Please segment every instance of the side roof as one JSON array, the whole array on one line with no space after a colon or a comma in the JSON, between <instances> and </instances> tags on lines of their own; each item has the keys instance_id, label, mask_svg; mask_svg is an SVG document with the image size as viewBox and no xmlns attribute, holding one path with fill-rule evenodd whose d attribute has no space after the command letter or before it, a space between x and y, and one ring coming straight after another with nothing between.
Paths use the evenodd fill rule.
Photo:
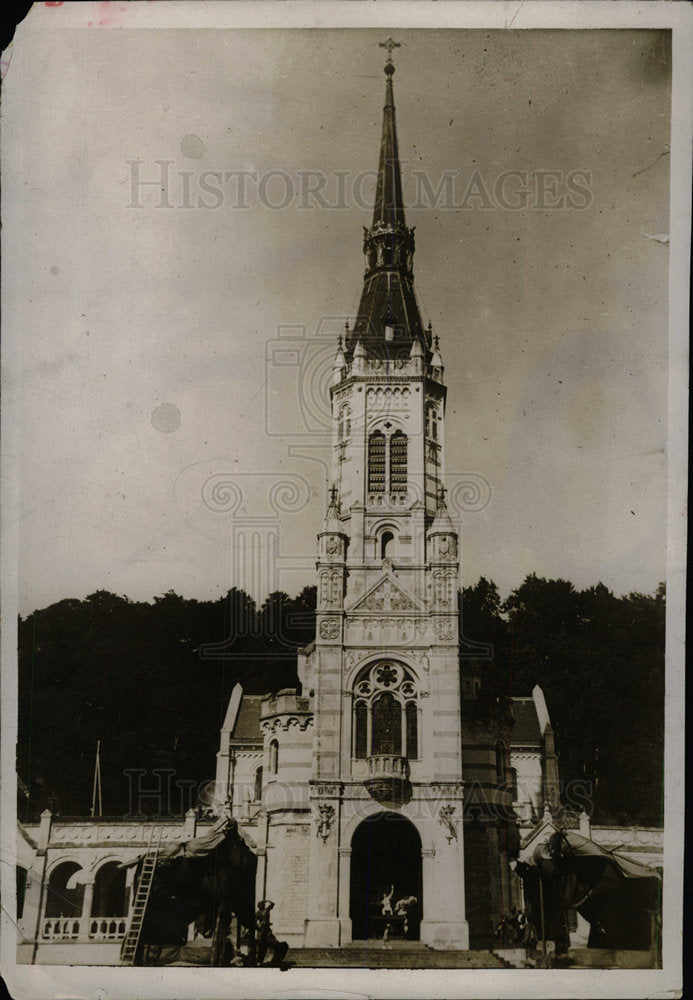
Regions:
<instances>
[{"instance_id":1,"label":"side roof","mask_svg":"<svg viewBox=\"0 0 693 1000\"><path fill-rule=\"evenodd\" d=\"M547 730L552 731L550 720L543 691L539 685L535 685L531 697L516 697L512 699L514 723L510 743L517 745L540 744Z\"/></svg>"},{"instance_id":2,"label":"side roof","mask_svg":"<svg viewBox=\"0 0 693 1000\"><path fill-rule=\"evenodd\" d=\"M261 695L252 695L244 694L241 684L236 684L232 692L221 732L228 734L230 744L241 744L255 743L262 744L263 740L260 725L260 713L263 699Z\"/></svg>"}]
</instances>

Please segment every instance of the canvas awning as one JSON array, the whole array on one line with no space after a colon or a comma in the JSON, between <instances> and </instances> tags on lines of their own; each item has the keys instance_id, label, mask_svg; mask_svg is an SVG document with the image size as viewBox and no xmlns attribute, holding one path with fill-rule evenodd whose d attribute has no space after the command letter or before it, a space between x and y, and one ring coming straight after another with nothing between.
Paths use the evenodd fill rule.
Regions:
<instances>
[{"instance_id":1,"label":"canvas awning","mask_svg":"<svg viewBox=\"0 0 693 1000\"><path fill-rule=\"evenodd\" d=\"M235 821L226 818L203 834L159 851L141 933L141 944L146 945L170 946L185 944L189 925L194 921L204 935L218 934L220 927L227 927L234 913L242 926L253 927L256 857L240 835Z\"/></svg>"},{"instance_id":2,"label":"canvas awning","mask_svg":"<svg viewBox=\"0 0 693 1000\"><path fill-rule=\"evenodd\" d=\"M528 862L518 864L518 872L524 880L526 895L535 911L539 912L539 881L544 901L545 920L555 934L560 937L561 916L568 909L574 909L593 925L589 944L600 947L644 949L651 947L652 915L659 911L662 878L658 871L614 851L610 851L575 832L560 830L536 847Z\"/></svg>"}]
</instances>

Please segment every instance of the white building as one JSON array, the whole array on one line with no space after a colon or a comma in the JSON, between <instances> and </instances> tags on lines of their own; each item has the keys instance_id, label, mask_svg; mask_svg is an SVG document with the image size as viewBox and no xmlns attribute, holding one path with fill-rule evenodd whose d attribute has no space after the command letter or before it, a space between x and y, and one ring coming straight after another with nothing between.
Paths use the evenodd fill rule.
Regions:
<instances>
[{"instance_id":1,"label":"white building","mask_svg":"<svg viewBox=\"0 0 693 1000\"><path fill-rule=\"evenodd\" d=\"M336 343L331 387L333 488L316 545L318 598L315 642L298 654L299 690L284 690L263 698L234 689L221 733L213 812L229 801L243 838L257 857L256 899L273 899L273 932L294 947L337 947L390 932L441 949L489 948L498 918L520 899L510 863L536 826L558 803L558 771L550 720L541 690L514 702L485 687L482 677L467 677L460 685L458 536L445 503L446 387L439 338L421 320L413 286L414 231L405 225L392 82L394 67L388 56L382 136L373 224L364 235L365 277L356 321ZM55 819L46 811L39 824L22 827L18 862L27 875L18 960L54 963L114 963L132 916L132 869L118 867L143 853L156 828L167 844L192 838L201 825L192 811L182 821Z\"/></svg>"}]
</instances>

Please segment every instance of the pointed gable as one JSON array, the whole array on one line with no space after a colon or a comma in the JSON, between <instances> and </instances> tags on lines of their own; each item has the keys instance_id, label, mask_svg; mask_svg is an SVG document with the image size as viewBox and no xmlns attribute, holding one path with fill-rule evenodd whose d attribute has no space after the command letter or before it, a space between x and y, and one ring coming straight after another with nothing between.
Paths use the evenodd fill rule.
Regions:
<instances>
[{"instance_id":1,"label":"pointed gable","mask_svg":"<svg viewBox=\"0 0 693 1000\"><path fill-rule=\"evenodd\" d=\"M362 611L390 613L394 611L417 611L421 610L418 604L401 588L392 575L387 574L374 584L357 602L350 610L355 611Z\"/></svg>"}]
</instances>

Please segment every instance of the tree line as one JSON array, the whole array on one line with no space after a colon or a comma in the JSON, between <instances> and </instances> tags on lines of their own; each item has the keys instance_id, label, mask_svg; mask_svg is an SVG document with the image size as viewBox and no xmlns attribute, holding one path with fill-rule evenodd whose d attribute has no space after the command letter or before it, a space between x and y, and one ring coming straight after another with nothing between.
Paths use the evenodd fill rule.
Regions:
<instances>
[{"instance_id":1,"label":"tree line","mask_svg":"<svg viewBox=\"0 0 693 1000\"><path fill-rule=\"evenodd\" d=\"M63 600L19 620L19 731L18 735L19 819L33 821L46 806L63 815L89 815L96 745L100 739L104 815L125 815L132 811L132 789L160 786L163 772L168 791L164 809L177 815L194 804L198 789L213 777L220 729L233 685L240 682L247 693L262 694L297 685L296 651L314 639L315 587L307 587L296 597L275 591L259 606L242 590L233 589L217 600L199 601L168 592L148 603L99 590L83 600ZM592 789L595 821L655 825L662 821L665 586L650 595L634 593L618 598L601 584L579 592L568 581L540 579L532 574L503 602L494 583L483 578L461 592L461 671L478 674L487 688L509 696L529 695L537 682L543 688L556 735L562 782L583 781Z\"/></svg>"}]
</instances>

